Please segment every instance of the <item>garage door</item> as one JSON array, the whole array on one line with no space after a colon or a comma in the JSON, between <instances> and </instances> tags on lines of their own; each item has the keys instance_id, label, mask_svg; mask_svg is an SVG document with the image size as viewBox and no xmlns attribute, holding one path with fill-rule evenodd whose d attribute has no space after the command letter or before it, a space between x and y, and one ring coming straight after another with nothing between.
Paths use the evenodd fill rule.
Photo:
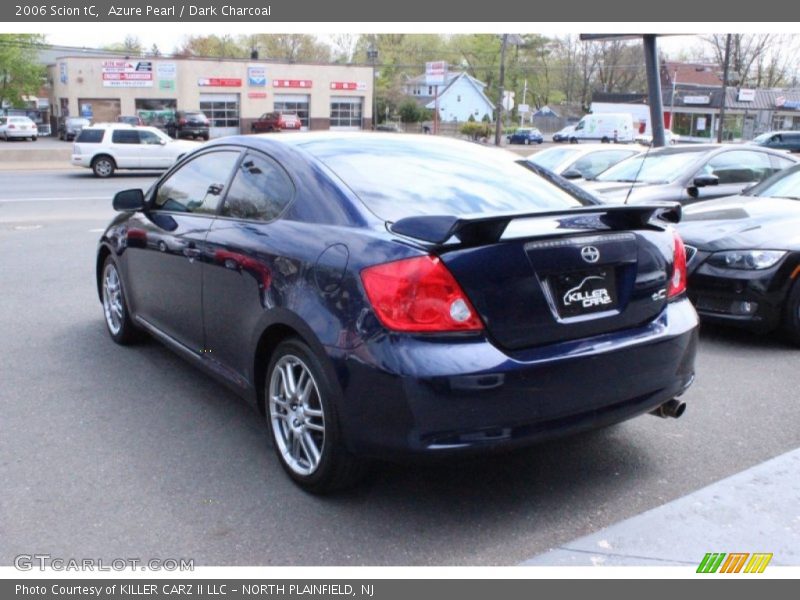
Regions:
<instances>
[{"instance_id":1,"label":"garage door","mask_svg":"<svg viewBox=\"0 0 800 600\"><path fill-rule=\"evenodd\" d=\"M309 126L309 95L303 94L276 94L274 97L274 110L286 113L294 113L299 117L303 130L308 130Z\"/></svg>"},{"instance_id":2,"label":"garage door","mask_svg":"<svg viewBox=\"0 0 800 600\"><path fill-rule=\"evenodd\" d=\"M210 122L210 137L214 138L231 135L236 135L240 133L240 100L238 92L237 94L201 94L199 101L199 108L208 118Z\"/></svg>"},{"instance_id":3,"label":"garage door","mask_svg":"<svg viewBox=\"0 0 800 600\"><path fill-rule=\"evenodd\" d=\"M363 102L361 97L337 97L333 96L331 100L330 128L333 130L360 130L362 127L362 106Z\"/></svg>"},{"instance_id":4,"label":"garage door","mask_svg":"<svg viewBox=\"0 0 800 600\"><path fill-rule=\"evenodd\" d=\"M96 123L116 122L117 118L121 113L120 99L115 99L79 98L78 102L79 106L79 115L88 117L94 125Z\"/></svg>"}]
</instances>

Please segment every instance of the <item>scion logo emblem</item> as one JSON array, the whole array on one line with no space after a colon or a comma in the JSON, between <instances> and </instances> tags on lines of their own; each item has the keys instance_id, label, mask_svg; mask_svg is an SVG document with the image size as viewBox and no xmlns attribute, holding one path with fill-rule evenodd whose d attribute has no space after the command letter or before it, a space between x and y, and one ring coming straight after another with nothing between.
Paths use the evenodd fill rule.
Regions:
<instances>
[{"instance_id":1,"label":"scion logo emblem","mask_svg":"<svg viewBox=\"0 0 800 600\"><path fill-rule=\"evenodd\" d=\"M581 255L584 260L589 263L595 263L599 260L600 256L599 250L593 246L584 246L581 250Z\"/></svg>"}]
</instances>

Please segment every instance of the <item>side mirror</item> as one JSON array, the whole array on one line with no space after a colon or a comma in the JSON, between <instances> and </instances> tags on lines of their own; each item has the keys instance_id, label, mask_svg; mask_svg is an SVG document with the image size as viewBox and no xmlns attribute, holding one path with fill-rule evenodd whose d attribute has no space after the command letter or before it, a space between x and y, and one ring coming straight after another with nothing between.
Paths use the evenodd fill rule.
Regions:
<instances>
[{"instance_id":1,"label":"side mirror","mask_svg":"<svg viewBox=\"0 0 800 600\"><path fill-rule=\"evenodd\" d=\"M719 184L719 178L715 175L700 175L695 177L693 181L693 186L697 188L711 186L715 186Z\"/></svg>"},{"instance_id":2,"label":"side mirror","mask_svg":"<svg viewBox=\"0 0 800 600\"><path fill-rule=\"evenodd\" d=\"M159 142L159 144L163 146L167 144L167 141L163 139L160 139Z\"/></svg>"},{"instance_id":3,"label":"side mirror","mask_svg":"<svg viewBox=\"0 0 800 600\"><path fill-rule=\"evenodd\" d=\"M115 210L121 212L134 212L143 210L145 207L145 200L143 191L137 188L121 191L115 194L112 205Z\"/></svg>"},{"instance_id":4,"label":"side mirror","mask_svg":"<svg viewBox=\"0 0 800 600\"><path fill-rule=\"evenodd\" d=\"M561 173L561 176L567 179L573 180L574 179L580 179L584 176L581 172L573 168L571 168Z\"/></svg>"}]
</instances>

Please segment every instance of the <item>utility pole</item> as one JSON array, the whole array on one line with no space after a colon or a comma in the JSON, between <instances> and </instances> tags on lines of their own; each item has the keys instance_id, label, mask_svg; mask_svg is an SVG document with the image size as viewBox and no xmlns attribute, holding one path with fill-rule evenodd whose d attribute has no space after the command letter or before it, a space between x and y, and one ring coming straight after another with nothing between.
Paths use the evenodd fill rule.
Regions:
<instances>
[{"instance_id":1,"label":"utility pole","mask_svg":"<svg viewBox=\"0 0 800 600\"><path fill-rule=\"evenodd\" d=\"M500 67L499 84L499 93L496 105L496 114L495 146L500 146L501 142L502 128L503 102L505 92L504 88L505 70L505 57L509 34L503 34L502 38Z\"/></svg>"},{"instance_id":2,"label":"utility pole","mask_svg":"<svg viewBox=\"0 0 800 600\"><path fill-rule=\"evenodd\" d=\"M375 132L377 121L377 102L376 79L376 65L378 57L378 52L374 37L367 51L367 57L372 66L372 108L371 129Z\"/></svg>"},{"instance_id":3,"label":"utility pole","mask_svg":"<svg viewBox=\"0 0 800 600\"><path fill-rule=\"evenodd\" d=\"M675 99L678 71L679 70L675 69L672 85L671 103L670 110L670 125L669 130L674 132L674 126L675 112L674 114Z\"/></svg>"},{"instance_id":4,"label":"utility pole","mask_svg":"<svg viewBox=\"0 0 800 600\"><path fill-rule=\"evenodd\" d=\"M522 102L523 106L526 103L527 83L527 79L525 79L524 82L523 95ZM524 126L523 125L523 122L524 116L522 112L520 112L520 127Z\"/></svg>"},{"instance_id":5,"label":"utility pole","mask_svg":"<svg viewBox=\"0 0 800 600\"><path fill-rule=\"evenodd\" d=\"M725 109L729 74L731 34L727 34L726 39L723 74L722 91L722 100L720 108L718 129L717 132L717 142L722 144L723 137Z\"/></svg>"}]
</instances>

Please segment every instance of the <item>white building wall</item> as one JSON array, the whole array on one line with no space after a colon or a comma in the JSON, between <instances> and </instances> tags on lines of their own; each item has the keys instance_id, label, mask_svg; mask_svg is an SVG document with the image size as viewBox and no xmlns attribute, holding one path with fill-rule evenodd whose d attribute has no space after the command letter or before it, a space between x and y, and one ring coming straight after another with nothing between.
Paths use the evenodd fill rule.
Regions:
<instances>
[{"instance_id":1,"label":"white building wall","mask_svg":"<svg viewBox=\"0 0 800 600\"><path fill-rule=\"evenodd\" d=\"M439 98L439 113L441 122L450 122L454 121L465 122L472 115L476 121L480 121L485 114L492 116L492 107L486 103L484 96L465 78L461 78L448 88ZM433 104L429 104L429 108L433 108Z\"/></svg>"}]
</instances>

